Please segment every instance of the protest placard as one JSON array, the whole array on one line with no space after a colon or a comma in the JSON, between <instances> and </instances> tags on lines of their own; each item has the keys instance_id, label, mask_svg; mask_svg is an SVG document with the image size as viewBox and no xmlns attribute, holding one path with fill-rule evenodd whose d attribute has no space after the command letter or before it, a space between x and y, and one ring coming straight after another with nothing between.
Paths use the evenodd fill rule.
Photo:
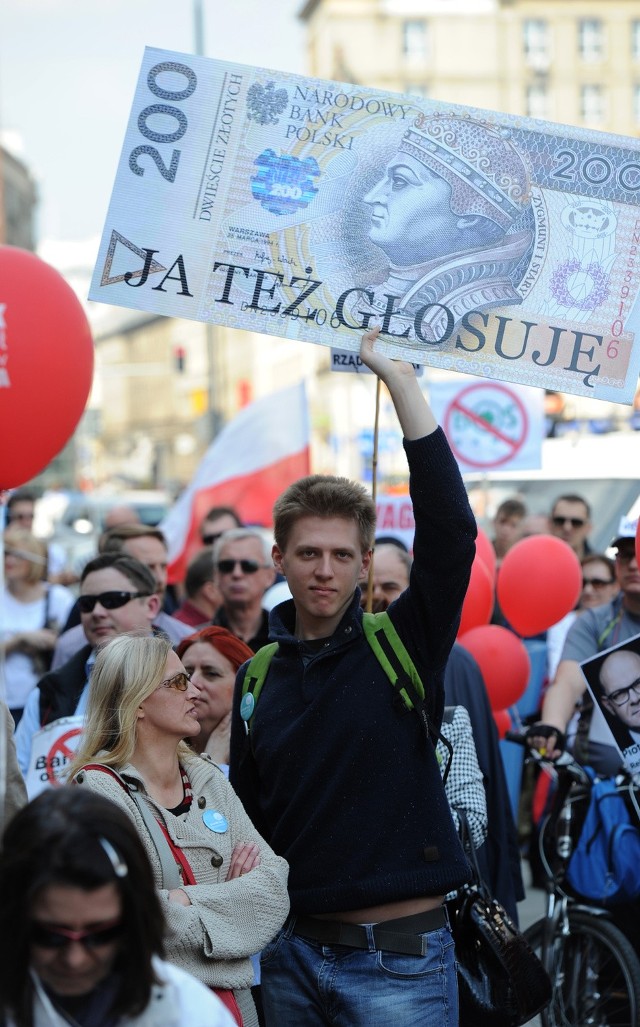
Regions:
<instances>
[{"instance_id":1,"label":"protest placard","mask_svg":"<svg viewBox=\"0 0 640 1027\"><path fill-rule=\"evenodd\" d=\"M640 141L344 84L149 48L145 51L90 293L93 300L357 351L362 330L379 321L382 347L389 355L446 369L619 402L632 401L640 365L638 245L640 241Z\"/></svg>"},{"instance_id":2,"label":"protest placard","mask_svg":"<svg viewBox=\"0 0 640 1027\"><path fill-rule=\"evenodd\" d=\"M597 743L616 747L620 751L621 760L629 771L634 774L640 772L640 633L580 664L587 683L589 692L594 703L593 719L589 735L590 739Z\"/></svg>"}]
</instances>

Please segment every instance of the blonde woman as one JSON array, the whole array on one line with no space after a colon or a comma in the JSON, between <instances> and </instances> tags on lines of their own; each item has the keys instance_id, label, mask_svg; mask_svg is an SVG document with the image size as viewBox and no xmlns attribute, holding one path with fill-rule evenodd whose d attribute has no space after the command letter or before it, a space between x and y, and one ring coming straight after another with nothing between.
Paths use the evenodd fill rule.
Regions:
<instances>
[{"instance_id":1,"label":"blonde woman","mask_svg":"<svg viewBox=\"0 0 640 1027\"><path fill-rule=\"evenodd\" d=\"M151 861L167 924L166 958L216 990L244 1027L256 1027L258 1022L250 991L253 975L249 957L269 942L283 923L288 912L287 863L275 855L255 829L226 778L209 757L196 755L183 740L198 735L197 703L198 687L191 681L178 657L165 638L122 635L112 640L98 655L92 675L86 729L70 774L78 785L91 788L119 804L135 822Z\"/></svg>"},{"instance_id":2,"label":"blonde woman","mask_svg":"<svg viewBox=\"0 0 640 1027\"><path fill-rule=\"evenodd\" d=\"M6 700L16 724L19 722L27 697L49 665L59 631L66 621L74 602L73 594L65 587L46 583L47 545L24 528L11 526L4 532L4 579L5 583L0 612L0 646L5 658Z\"/></svg>"}]
</instances>

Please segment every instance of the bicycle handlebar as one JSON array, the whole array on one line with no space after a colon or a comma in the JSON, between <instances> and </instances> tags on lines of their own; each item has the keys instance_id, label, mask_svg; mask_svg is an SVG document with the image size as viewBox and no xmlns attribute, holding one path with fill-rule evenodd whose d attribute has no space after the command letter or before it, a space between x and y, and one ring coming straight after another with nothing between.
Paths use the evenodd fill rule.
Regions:
<instances>
[{"instance_id":1,"label":"bicycle handlebar","mask_svg":"<svg viewBox=\"0 0 640 1027\"><path fill-rule=\"evenodd\" d=\"M565 750L554 760L529 745L526 732L507 730L504 736L505 740L515 743L528 750L527 758L551 768L562 768L569 772L575 779L585 783L589 782L588 776L581 765L577 762L571 753Z\"/></svg>"}]
</instances>

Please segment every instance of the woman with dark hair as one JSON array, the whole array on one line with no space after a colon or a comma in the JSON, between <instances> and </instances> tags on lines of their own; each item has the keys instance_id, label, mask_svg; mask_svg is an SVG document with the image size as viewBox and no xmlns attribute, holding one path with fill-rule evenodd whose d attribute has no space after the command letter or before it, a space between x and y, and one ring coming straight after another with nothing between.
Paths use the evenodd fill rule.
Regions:
<instances>
[{"instance_id":1,"label":"woman with dark hair","mask_svg":"<svg viewBox=\"0 0 640 1027\"><path fill-rule=\"evenodd\" d=\"M233 1021L220 1002L198 981L162 960L164 921L147 856L130 819L109 800L78 789L66 787L44 792L15 816L5 833L0 864L0 1008L9 1027L116 1027L121 1024L133 1027L230 1027Z\"/></svg>"},{"instance_id":2,"label":"woman with dark hair","mask_svg":"<svg viewBox=\"0 0 640 1027\"><path fill-rule=\"evenodd\" d=\"M258 1020L250 989L254 975L249 957L267 944L281 927L288 913L287 863L270 849L253 825L225 776L209 757L197 755L183 740L199 734L196 700L201 690L188 677L168 638L127 634L114 638L98 653L92 674L85 730L69 774L78 784L114 800L134 821L151 862L166 921L165 943L169 959L218 992L243 1027L257 1027Z\"/></svg>"},{"instance_id":3,"label":"woman with dark hair","mask_svg":"<svg viewBox=\"0 0 640 1027\"><path fill-rule=\"evenodd\" d=\"M232 701L236 674L241 665L252 658L254 653L243 641L223 627L209 626L183 639L176 647L176 651L193 683L199 687L200 693L195 699L200 730L199 734L189 740L196 752L210 754L217 764L228 765Z\"/></svg>"}]
</instances>

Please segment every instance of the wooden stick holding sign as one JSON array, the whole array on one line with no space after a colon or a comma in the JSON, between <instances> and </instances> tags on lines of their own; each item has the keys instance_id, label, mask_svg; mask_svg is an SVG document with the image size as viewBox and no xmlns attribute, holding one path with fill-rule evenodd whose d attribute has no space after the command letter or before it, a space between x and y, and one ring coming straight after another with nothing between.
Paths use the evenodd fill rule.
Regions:
<instances>
[{"instance_id":1,"label":"wooden stick holding sign","mask_svg":"<svg viewBox=\"0 0 640 1027\"><path fill-rule=\"evenodd\" d=\"M377 495L377 476L378 454L379 422L381 381L378 377L376 383L375 413L374 420L372 466L372 498L375 505ZM373 600L373 579L375 551L369 565L367 584L366 603L365 608L368 613L372 612Z\"/></svg>"}]
</instances>

